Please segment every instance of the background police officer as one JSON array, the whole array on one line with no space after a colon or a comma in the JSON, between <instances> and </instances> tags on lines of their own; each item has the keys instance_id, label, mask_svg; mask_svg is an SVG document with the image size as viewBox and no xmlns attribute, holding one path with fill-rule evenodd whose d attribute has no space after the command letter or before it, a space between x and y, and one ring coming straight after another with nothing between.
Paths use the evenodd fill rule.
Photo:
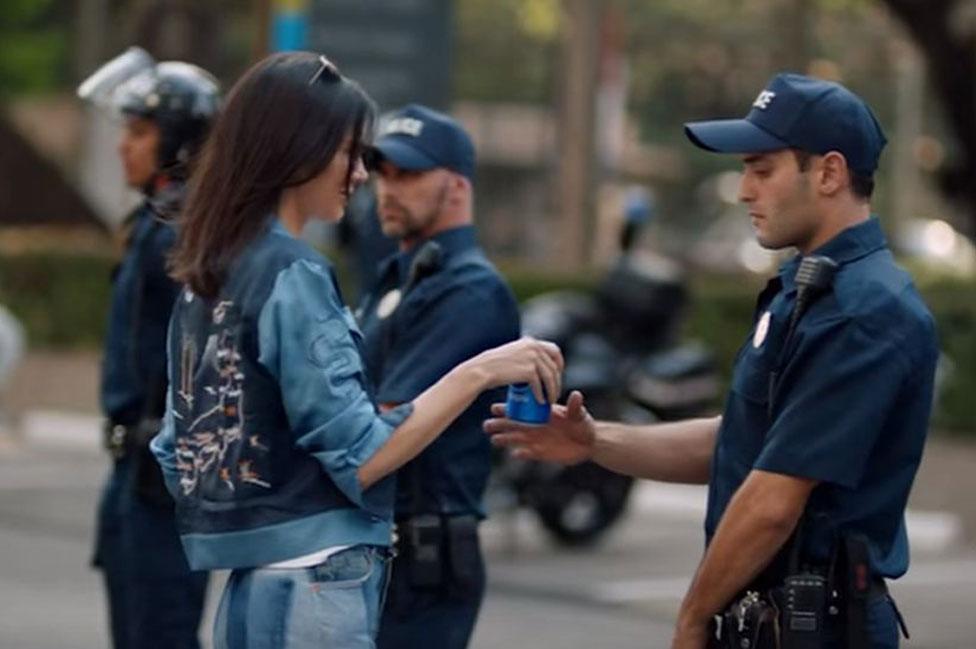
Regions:
<instances>
[{"instance_id":1,"label":"background police officer","mask_svg":"<svg viewBox=\"0 0 976 649\"><path fill-rule=\"evenodd\" d=\"M582 395L573 393L565 407L557 407L551 425L532 431L506 420L491 420L485 427L521 456L571 463L591 458L614 470L650 479L710 483L706 527L707 549L682 605L672 647L706 647L709 621L761 576L769 583L783 582L782 553L802 517L799 557L807 570L823 576L840 541L862 539L866 545L865 570L859 581L865 599L866 635L852 642L850 617L826 617L825 633L813 646L897 647L897 615L883 580L900 577L909 565L903 513L926 435L938 352L933 321L907 274L895 266L877 219L870 215L871 180L886 139L867 105L843 86L797 75L775 76L744 119L689 123L685 131L694 144L712 151L743 154L744 171L739 189L760 244L768 248L796 247L801 254L785 264L759 297L756 322L738 357L723 417L642 428L593 421L583 408ZM810 292L807 276L796 274L802 257L825 255L839 265L831 283L825 283L819 295ZM850 596L838 609L855 610ZM800 301L806 310L793 322Z\"/></svg>"},{"instance_id":2,"label":"background police officer","mask_svg":"<svg viewBox=\"0 0 976 649\"><path fill-rule=\"evenodd\" d=\"M368 370L377 387L377 401L385 406L409 402L458 363L496 345L516 339L520 333L517 306L510 289L484 255L474 238L472 185L476 157L470 137L454 119L423 106L410 105L392 114L367 158L375 171L379 219L384 234L399 240L401 250L380 265L378 285L361 304L360 317L365 339ZM484 594L485 577L476 524L485 516L482 500L490 468L490 445L480 426L497 394L486 393L423 452L399 471L396 510L399 556L395 559L389 593L378 639L378 647L466 647Z\"/></svg>"},{"instance_id":3,"label":"background police officer","mask_svg":"<svg viewBox=\"0 0 976 649\"><path fill-rule=\"evenodd\" d=\"M144 51L134 48L105 65L79 88L79 95L124 117L124 129L118 149L127 183L146 197L127 219L128 233L124 256L115 271L103 361L101 404L107 418L106 441L115 463L99 505L94 563L105 573L113 643L116 649L198 648L197 630L202 612L207 574L190 571L177 534L172 501L165 489L158 466L147 448L165 408L166 372L166 335L171 309L179 288L167 275L166 258L176 236L170 221L182 203L188 163L202 142L218 105L218 84L208 72L184 62L156 63Z\"/></svg>"}]
</instances>

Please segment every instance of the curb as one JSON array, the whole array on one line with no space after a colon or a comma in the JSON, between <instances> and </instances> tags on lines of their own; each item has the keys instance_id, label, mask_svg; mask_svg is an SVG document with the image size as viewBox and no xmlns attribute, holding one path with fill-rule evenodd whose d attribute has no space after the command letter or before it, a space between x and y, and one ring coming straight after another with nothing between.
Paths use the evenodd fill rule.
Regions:
<instances>
[{"instance_id":1,"label":"curb","mask_svg":"<svg viewBox=\"0 0 976 649\"><path fill-rule=\"evenodd\" d=\"M663 483L652 483L644 481L637 484L632 495L631 511L647 515L665 513L675 516L699 521L704 520L708 487L696 485L679 485ZM906 513L906 528L912 550L922 552L944 552L962 543L964 532L961 516L950 511L909 509Z\"/></svg>"},{"instance_id":2,"label":"curb","mask_svg":"<svg viewBox=\"0 0 976 649\"><path fill-rule=\"evenodd\" d=\"M70 450L85 450L100 453L103 417L95 415L46 410L26 411L22 416L20 426L20 436L24 444L35 447Z\"/></svg>"}]
</instances>

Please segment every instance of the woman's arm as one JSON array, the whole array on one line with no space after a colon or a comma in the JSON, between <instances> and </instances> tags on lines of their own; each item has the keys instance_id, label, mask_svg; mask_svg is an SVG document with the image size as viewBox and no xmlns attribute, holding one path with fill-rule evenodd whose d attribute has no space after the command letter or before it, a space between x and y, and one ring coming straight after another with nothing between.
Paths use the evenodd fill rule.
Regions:
<instances>
[{"instance_id":1,"label":"woman's arm","mask_svg":"<svg viewBox=\"0 0 976 649\"><path fill-rule=\"evenodd\" d=\"M344 307L328 270L315 263L301 259L280 272L258 319L259 361L276 380L296 447L315 458L340 490L357 506L380 512L386 504L386 497L365 490L418 454L486 388L516 382L530 383L540 400L544 394L558 395L562 358L554 344L525 339L484 352L460 365L410 404L381 416L369 395L363 362L354 336L355 321Z\"/></svg>"},{"instance_id":2,"label":"woman's arm","mask_svg":"<svg viewBox=\"0 0 976 649\"><path fill-rule=\"evenodd\" d=\"M523 339L487 351L458 365L413 401L413 412L394 432L390 439L359 468L358 476L361 487L365 489L386 475L394 471L418 454L430 443L485 390L510 383L530 383L539 398L543 390L550 395L559 395L562 358L557 347L553 344L528 338Z\"/></svg>"}]
</instances>

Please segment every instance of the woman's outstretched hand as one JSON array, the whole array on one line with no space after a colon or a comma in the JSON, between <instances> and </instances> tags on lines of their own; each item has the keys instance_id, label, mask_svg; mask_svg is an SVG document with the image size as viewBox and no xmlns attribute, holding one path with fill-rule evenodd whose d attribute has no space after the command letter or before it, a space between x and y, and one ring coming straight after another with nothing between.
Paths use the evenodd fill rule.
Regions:
<instances>
[{"instance_id":1,"label":"woman's outstretched hand","mask_svg":"<svg viewBox=\"0 0 976 649\"><path fill-rule=\"evenodd\" d=\"M595 423L583 404L583 395L577 391L572 391L565 405L553 404L549 423L542 425L527 425L505 418L505 404L493 404L491 413L497 417L484 422L484 430L490 434L495 445L508 447L517 458L555 462L561 464L575 464L592 458L596 441Z\"/></svg>"},{"instance_id":2,"label":"woman's outstretched hand","mask_svg":"<svg viewBox=\"0 0 976 649\"><path fill-rule=\"evenodd\" d=\"M485 351L464 363L484 376L485 389L509 384L522 383L529 384L537 400L541 402L547 400L553 404L561 395L561 377L564 365L562 354L555 344L528 337L524 337L513 342Z\"/></svg>"}]
</instances>

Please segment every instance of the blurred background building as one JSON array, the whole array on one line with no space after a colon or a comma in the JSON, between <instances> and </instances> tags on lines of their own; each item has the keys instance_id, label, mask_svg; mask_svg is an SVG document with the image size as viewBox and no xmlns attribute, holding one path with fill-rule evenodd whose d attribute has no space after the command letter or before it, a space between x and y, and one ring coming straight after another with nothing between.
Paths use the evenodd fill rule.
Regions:
<instances>
[{"instance_id":1,"label":"blurred background building","mask_svg":"<svg viewBox=\"0 0 976 649\"><path fill-rule=\"evenodd\" d=\"M250 62L270 50L305 48L323 51L366 87L384 109L415 99L454 111L475 135L480 153L478 207L489 247L502 256L569 270L604 260L613 250L591 244L618 221L623 189L634 182L653 189L660 209L651 237L660 245L698 264L726 268L742 242L718 239L749 239L749 228L717 225L708 232L709 245L699 245L699 235L730 209L729 196L708 194L722 185L712 176L729 168L729 161L701 155L685 144L680 126L684 120L741 113L772 71L788 68L844 81L875 105L893 143L880 173L878 209L891 228L913 241L904 251L914 255L924 248L908 231L915 219L941 221L962 237L976 230L976 191L968 180L976 171L976 40L976 3L966 0L921 3L902 0L761 0L713 2L614 0L256 0L249 2L168 0L23 0L0 7L0 91L4 107L0 130L0 216L5 224L116 224L131 202L118 182L112 125L86 114L70 93L75 81L129 44L139 44L158 57L187 59L218 71L228 86ZM759 270L757 254L735 270Z\"/></svg>"}]
</instances>

